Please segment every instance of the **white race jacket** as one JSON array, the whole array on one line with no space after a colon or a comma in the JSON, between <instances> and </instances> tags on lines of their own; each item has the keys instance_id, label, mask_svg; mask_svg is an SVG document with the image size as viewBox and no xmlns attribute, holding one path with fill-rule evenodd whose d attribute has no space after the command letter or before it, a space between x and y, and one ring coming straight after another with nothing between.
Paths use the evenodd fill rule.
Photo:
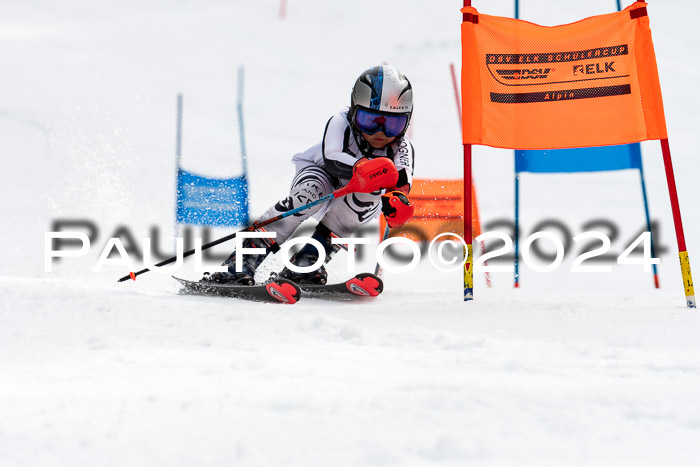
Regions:
<instances>
[{"instance_id":1,"label":"white race jacket","mask_svg":"<svg viewBox=\"0 0 700 467\"><path fill-rule=\"evenodd\" d=\"M404 137L399 138L389 145L380 149L373 148L358 134L354 132L348 120L349 107L330 118L326 126L322 142L294 156L292 160L299 170L312 164L323 168L331 175L334 184L337 188L346 184L352 176L353 165L362 157L374 158L379 157L387 157L392 159L399 173L398 187L412 184L414 161L414 149L411 143Z\"/></svg>"}]
</instances>

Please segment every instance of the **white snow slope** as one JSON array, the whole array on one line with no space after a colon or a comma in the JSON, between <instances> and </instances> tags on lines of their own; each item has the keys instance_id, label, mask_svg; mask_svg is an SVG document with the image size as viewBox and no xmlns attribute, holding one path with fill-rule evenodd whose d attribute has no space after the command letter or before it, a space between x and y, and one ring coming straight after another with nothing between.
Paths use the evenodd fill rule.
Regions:
<instances>
[{"instance_id":1,"label":"white snow slope","mask_svg":"<svg viewBox=\"0 0 700 467\"><path fill-rule=\"evenodd\" d=\"M512 273L494 273L491 290L477 274L474 302L462 302L460 272L440 273L426 260L411 274L386 273L386 293L369 304L305 298L294 307L182 295L167 274L148 273L135 282L115 283L127 268L117 265L90 272L109 237L124 226L140 244L155 230L163 250L171 244L174 205L175 97L181 91L185 100L183 166L195 172L220 177L241 173L235 86L238 66L245 66L245 110L253 216L284 195L293 171L290 156L319 141L327 118L348 104L350 88L361 70L386 61L397 66L411 78L417 102L412 132L417 154L417 178L461 178L460 136L448 63L460 64L460 1L288 1L287 18L279 19L279 1L4 1L0 20L0 200L0 466L293 466L420 465L547 466L691 466L700 459L700 326L698 311L685 308L668 194L658 142L642 144L652 216L660 224L661 290L639 266L613 266L613 273L570 273L573 254L553 273L522 270L522 289L511 289ZM695 31L700 4L669 0L649 5L688 249L697 269L700 248L697 125L699 67L694 57L700 41ZM618 255L644 226L638 175L634 172L522 176L522 227L529 235L543 219L559 219L576 235L593 219L608 219L620 228L611 250ZM513 152L476 147L474 167L483 224L513 217ZM44 272L44 235L56 220L88 219L100 229L87 256L54 261L52 273ZM613 0L567 1L524 0L521 18L551 26L614 10ZM512 15L512 0L474 2L483 13ZM341 256L331 272L336 279L347 275ZM179 274L197 278L190 260ZM368 255L359 270L374 267Z\"/></svg>"}]
</instances>

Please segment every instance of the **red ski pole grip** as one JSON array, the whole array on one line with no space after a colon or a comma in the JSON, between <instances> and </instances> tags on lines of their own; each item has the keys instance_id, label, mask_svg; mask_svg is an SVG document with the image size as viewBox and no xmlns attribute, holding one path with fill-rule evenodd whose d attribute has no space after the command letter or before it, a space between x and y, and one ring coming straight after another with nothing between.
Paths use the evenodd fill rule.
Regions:
<instances>
[{"instance_id":1,"label":"red ski pole grip","mask_svg":"<svg viewBox=\"0 0 700 467\"><path fill-rule=\"evenodd\" d=\"M389 159L384 157L374 159L365 161L356 165L355 170L351 179L346 186L339 189L334 192L335 197L343 196L353 192L366 193L371 193L384 188L394 187L398 181L398 172L393 162Z\"/></svg>"}]
</instances>

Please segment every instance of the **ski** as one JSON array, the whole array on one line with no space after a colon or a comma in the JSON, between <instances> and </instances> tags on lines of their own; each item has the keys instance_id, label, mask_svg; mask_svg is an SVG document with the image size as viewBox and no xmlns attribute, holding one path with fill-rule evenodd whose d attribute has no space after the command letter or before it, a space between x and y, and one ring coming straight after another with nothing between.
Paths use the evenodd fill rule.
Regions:
<instances>
[{"instance_id":1,"label":"ski","mask_svg":"<svg viewBox=\"0 0 700 467\"><path fill-rule=\"evenodd\" d=\"M383 282L379 277L371 273L361 273L352 278L342 282L324 285L316 284L298 284L305 296L317 296L320 298L336 298L349 300L353 299L370 298L375 297L382 293L383 289Z\"/></svg>"},{"instance_id":2,"label":"ski","mask_svg":"<svg viewBox=\"0 0 700 467\"><path fill-rule=\"evenodd\" d=\"M186 294L210 296L218 296L238 298L255 301L266 302L294 304L301 298L301 292L299 286L289 280L278 278L265 284L251 286L236 284L219 284L214 282L192 281L187 280L173 276L173 278L185 287L181 291Z\"/></svg>"}]
</instances>

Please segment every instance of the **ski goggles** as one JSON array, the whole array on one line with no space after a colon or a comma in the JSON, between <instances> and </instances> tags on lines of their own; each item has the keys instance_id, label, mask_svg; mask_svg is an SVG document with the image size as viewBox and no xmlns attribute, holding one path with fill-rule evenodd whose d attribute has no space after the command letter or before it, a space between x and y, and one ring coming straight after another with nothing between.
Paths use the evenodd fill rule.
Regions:
<instances>
[{"instance_id":1,"label":"ski goggles","mask_svg":"<svg viewBox=\"0 0 700 467\"><path fill-rule=\"evenodd\" d=\"M357 109L354 119L355 126L365 134L372 135L381 130L386 136L391 138L398 136L404 132L408 123L408 114L381 114L361 109Z\"/></svg>"}]
</instances>

